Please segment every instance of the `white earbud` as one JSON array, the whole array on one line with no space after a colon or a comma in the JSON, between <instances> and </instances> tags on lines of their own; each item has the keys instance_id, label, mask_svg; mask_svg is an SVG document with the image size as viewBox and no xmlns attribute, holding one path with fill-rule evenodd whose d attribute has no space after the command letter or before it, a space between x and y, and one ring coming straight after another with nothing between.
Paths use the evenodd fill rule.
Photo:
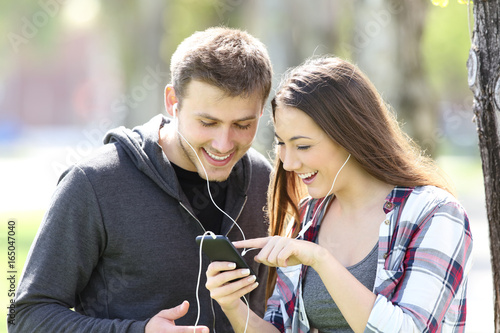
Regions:
<instances>
[{"instance_id":1,"label":"white earbud","mask_svg":"<svg viewBox=\"0 0 500 333\"><path fill-rule=\"evenodd\" d=\"M178 103L175 103L173 106L173 118L176 119L177 115L178 107Z\"/></svg>"}]
</instances>

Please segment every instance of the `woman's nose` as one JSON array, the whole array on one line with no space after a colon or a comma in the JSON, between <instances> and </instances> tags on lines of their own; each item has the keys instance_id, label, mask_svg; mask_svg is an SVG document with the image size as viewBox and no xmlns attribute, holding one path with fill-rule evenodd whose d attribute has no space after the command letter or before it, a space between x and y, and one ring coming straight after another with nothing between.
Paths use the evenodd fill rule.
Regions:
<instances>
[{"instance_id":1,"label":"woman's nose","mask_svg":"<svg viewBox=\"0 0 500 333\"><path fill-rule=\"evenodd\" d=\"M294 152L288 151L284 146L280 147L280 158L283 164L283 168L288 171L292 171L297 170L300 166L300 162L293 153Z\"/></svg>"}]
</instances>

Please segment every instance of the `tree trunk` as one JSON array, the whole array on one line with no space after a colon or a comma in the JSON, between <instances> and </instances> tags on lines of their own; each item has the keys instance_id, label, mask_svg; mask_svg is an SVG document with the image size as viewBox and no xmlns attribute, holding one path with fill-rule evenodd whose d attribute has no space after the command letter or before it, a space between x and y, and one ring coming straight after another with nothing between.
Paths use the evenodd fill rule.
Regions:
<instances>
[{"instance_id":1,"label":"tree trunk","mask_svg":"<svg viewBox=\"0 0 500 333\"><path fill-rule=\"evenodd\" d=\"M500 111L500 6L500 0L480 0L474 2L474 29L473 40L467 64L468 70L468 82L474 96L473 110L477 124L477 128L484 179L487 216L489 223L491 259L493 275L494 296L494 310L495 332L500 333L500 142L497 117Z\"/></svg>"}]
</instances>

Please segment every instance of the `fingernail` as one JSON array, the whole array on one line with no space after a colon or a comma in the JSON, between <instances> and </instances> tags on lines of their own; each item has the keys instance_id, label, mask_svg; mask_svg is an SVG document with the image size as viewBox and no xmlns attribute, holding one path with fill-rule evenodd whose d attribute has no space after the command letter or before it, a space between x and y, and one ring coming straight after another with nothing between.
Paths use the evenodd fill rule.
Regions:
<instances>
[{"instance_id":1,"label":"fingernail","mask_svg":"<svg viewBox=\"0 0 500 333\"><path fill-rule=\"evenodd\" d=\"M254 282L256 279L256 277L257 276L253 275L252 276L248 278L249 283L250 282Z\"/></svg>"},{"instance_id":2,"label":"fingernail","mask_svg":"<svg viewBox=\"0 0 500 333\"><path fill-rule=\"evenodd\" d=\"M236 268L236 264L234 263L230 263L229 262L228 267L232 269Z\"/></svg>"},{"instance_id":3,"label":"fingernail","mask_svg":"<svg viewBox=\"0 0 500 333\"><path fill-rule=\"evenodd\" d=\"M242 275L246 275L250 274L250 270L249 269L245 269L243 270L242 271Z\"/></svg>"}]
</instances>

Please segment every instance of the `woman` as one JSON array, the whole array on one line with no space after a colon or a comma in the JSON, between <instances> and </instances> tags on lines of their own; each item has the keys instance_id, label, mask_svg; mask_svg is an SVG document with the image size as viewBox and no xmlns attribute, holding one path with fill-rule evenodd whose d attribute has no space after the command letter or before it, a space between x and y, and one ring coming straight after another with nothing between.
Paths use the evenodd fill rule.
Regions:
<instances>
[{"instance_id":1,"label":"woman","mask_svg":"<svg viewBox=\"0 0 500 333\"><path fill-rule=\"evenodd\" d=\"M321 58L308 61L288 73L272 104L277 143L278 158L269 191L269 212L273 237L236 242L235 246L241 248L262 248L255 260L277 269L277 274L271 275L267 286L275 286L263 320L249 311L240 298L257 286L254 276L232 282L237 277L248 275L247 271L234 269L230 263L212 262L207 271L207 287L228 317L236 332L345 332L463 332L465 326L467 277L471 263L472 241L467 214L454 197L446 180L403 132L371 83L354 65L337 58ZM310 196L304 198L304 186Z\"/></svg>"}]
</instances>

